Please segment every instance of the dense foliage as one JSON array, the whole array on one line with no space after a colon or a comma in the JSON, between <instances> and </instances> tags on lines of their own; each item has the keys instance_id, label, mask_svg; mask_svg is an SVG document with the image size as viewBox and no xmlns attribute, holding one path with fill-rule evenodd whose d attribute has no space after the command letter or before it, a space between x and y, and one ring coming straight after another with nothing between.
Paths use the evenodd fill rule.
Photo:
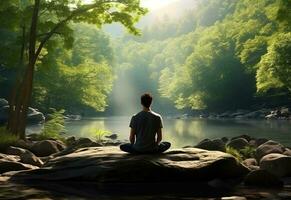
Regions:
<instances>
[{"instance_id":1,"label":"dense foliage","mask_svg":"<svg viewBox=\"0 0 291 200\"><path fill-rule=\"evenodd\" d=\"M243 0L230 1L226 0L204 0L193 10L191 14L187 13L184 18L174 21L158 23L146 28L142 38L125 37L123 41L119 42L118 48L123 47L118 56L120 65L129 73L134 72L137 83L144 83L151 90L157 86L160 94L175 103L178 108L184 108L218 110L244 108L254 104L259 97L265 97L282 94L290 97L291 71L290 14L291 2L282 0L261 0L257 1ZM176 31L169 32L169 26Z\"/></svg>"},{"instance_id":2,"label":"dense foliage","mask_svg":"<svg viewBox=\"0 0 291 200\"><path fill-rule=\"evenodd\" d=\"M65 50L59 42L52 46L53 50L48 52L48 54L42 60L41 66L37 70L34 91L34 105L42 110L46 110L51 107L59 109L64 109L71 112L79 112L81 108L91 108L100 111L104 109L107 104L106 102L106 98L111 89L113 80L112 63L111 64L113 58L112 51L107 37L95 27L83 24L76 24L73 26L74 34L74 41L71 49Z\"/></svg>"},{"instance_id":3,"label":"dense foliage","mask_svg":"<svg viewBox=\"0 0 291 200\"><path fill-rule=\"evenodd\" d=\"M96 111L103 111L106 105L106 97L111 89L113 77L112 72L112 54L108 38L98 30L102 25L117 22L121 23L130 33L139 34L139 30L133 26L147 10L139 6L139 0L95 0L86 4L81 0L62 0L58 1L40 0L28 0L23 1L13 0L0 2L0 40L1 96L12 99L9 103L17 108L13 112L17 117L19 113L26 113L31 95L33 92L33 106L37 106L43 111L47 111L50 107L63 108L73 112L87 107ZM19 118L11 121L20 121L24 121ZM8 121L8 127L12 124Z\"/></svg>"},{"instance_id":4,"label":"dense foliage","mask_svg":"<svg viewBox=\"0 0 291 200\"><path fill-rule=\"evenodd\" d=\"M291 49L290 16L291 2L284 0L260 0L256 1L248 0L197 0L197 5L194 9L186 11L180 19L174 19L167 16L142 29L142 36L134 37L126 34L121 38L111 38L99 29L101 24L119 21L133 33L138 33L133 24L145 11L138 7L138 1L124 1L129 4L128 10L117 6L121 11L110 16L103 12L108 7L83 14L63 26L47 44L40 54L35 72L33 95L33 105L45 111L52 107L66 110L73 113L80 113L88 111L104 111L106 105L110 105L107 111L111 113L132 113L139 105L138 98L141 93L147 91L152 92L155 98L154 105L157 110L172 111L174 106L180 108L219 110L244 108L257 103L261 103L271 97L273 103L282 96L288 101L291 95ZM28 43L23 40L23 28L27 32L31 9L31 1L16 1L0 1L0 96L8 97L17 73L21 70L21 62L27 55L21 55L21 45ZM46 33L50 28L57 24L59 19L71 13L69 3L73 1L43 1L39 28L42 33ZM38 35L40 40L45 35ZM79 6L80 1L74 1Z\"/></svg>"}]
</instances>

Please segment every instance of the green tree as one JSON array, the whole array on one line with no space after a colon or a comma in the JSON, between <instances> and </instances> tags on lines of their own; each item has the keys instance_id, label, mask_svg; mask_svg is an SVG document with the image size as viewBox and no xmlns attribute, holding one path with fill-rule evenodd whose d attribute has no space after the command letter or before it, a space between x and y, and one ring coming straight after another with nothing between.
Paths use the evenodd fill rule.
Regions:
<instances>
[{"instance_id":1,"label":"green tree","mask_svg":"<svg viewBox=\"0 0 291 200\"><path fill-rule=\"evenodd\" d=\"M56 42L48 51L47 55L39 60L42 60L35 72L35 76L33 98L33 105L45 112L49 111L49 108L65 109L68 113L84 113L88 110L97 111L103 111L106 105L107 105L106 98L112 87L113 77L112 62L113 64L113 52L108 37L93 25L83 24L73 24L74 37L75 39L72 46L72 49L64 49L61 41Z\"/></svg>"},{"instance_id":2,"label":"green tree","mask_svg":"<svg viewBox=\"0 0 291 200\"><path fill-rule=\"evenodd\" d=\"M277 35L272 41L270 45L266 54L262 56L261 60L258 64L258 69L256 79L257 77L257 85L258 91L265 91L271 88L286 87L291 93L291 32L287 33L282 33Z\"/></svg>"},{"instance_id":3,"label":"green tree","mask_svg":"<svg viewBox=\"0 0 291 200\"><path fill-rule=\"evenodd\" d=\"M36 0L32 2L28 1L25 9L20 13L31 18L25 18L25 24L29 24L29 30L27 36L27 59L24 60L24 73L16 87L10 100L10 110L9 119L7 127L9 131L23 138L25 137L26 116L32 93L34 74L36 65L39 59L45 52L44 50L46 46L55 35L62 37L67 45L69 46L72 37L68 37L68 33L70 33L69 22L84 22L94 24L100 27L102 25L107 23L118 22L122 23L131 33L138 34L138 32L134 25L138 20L141 15L145 14L146 10L139 6L139 0L96 0L89 4L83 5L81 0L66 0L56 1ZM13 8L15 7L18 9L21 5L22 1L13 1L12 5L7 5ZM5 3L1 2L1 8L7 6Z\"/></svg>"}]
</instances>

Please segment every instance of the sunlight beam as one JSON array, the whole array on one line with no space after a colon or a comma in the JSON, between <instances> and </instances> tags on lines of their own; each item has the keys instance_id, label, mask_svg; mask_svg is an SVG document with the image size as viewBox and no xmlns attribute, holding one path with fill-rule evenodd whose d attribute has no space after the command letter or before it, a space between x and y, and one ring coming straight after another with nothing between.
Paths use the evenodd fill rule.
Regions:
<instances>
[{"instance_id":1,"label":"sunlight beam","mask_svg":"<svg viewBox=\"0 0 291 200\"><path fill-rule=\"evenodd\" d=\"M141 0L141 6L144 7L145 7L151 10L155 10L166 6L176 1L179 1L177 0ZM95 0L82 0L84 4L89 4L93 2Z\"/></svg>"}]
</instances>

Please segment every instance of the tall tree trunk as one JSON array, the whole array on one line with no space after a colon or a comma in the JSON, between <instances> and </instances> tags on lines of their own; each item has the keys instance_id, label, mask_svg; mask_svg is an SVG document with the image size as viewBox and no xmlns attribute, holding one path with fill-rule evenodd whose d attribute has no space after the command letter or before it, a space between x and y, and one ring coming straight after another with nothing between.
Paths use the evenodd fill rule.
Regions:
<instances>
[{"instance_id":1,"label":"tall tree trunk","mask_svg":"<svg viewBox=\"0 0 291 200\"><path fill-rule=\"evenodd\" d=\"M29 54L28 63L26 67L24 76L21 82L20 87L15 89L17 90L10 103L10 113L7 128L11 133L19 136L20 138L25 139L25 133L26 123L28 108L32 94L33 78L34 71L35 65L38 55L36 55L36 50L37 28L38 16L40 4L40 0L35 0L34 8L31 23L29 38Z\"/></svg>"},{"instance_id":2,"label":"tall tree trunk","mask_svg":"<svg viewBox=\"0 0 291 200\"><path fill-rule=\"evenodd\" d=\"M22 27L22 43L20 52L20 56L18 66L19 67L18 72L14 86L13 86L11 94L9 98L9 115L10 117L7 124L7 128L11 126L11 127L15 126L12 124L14 123L13 119L15 119L16 111L15 113L16 108L17 94L18 90L19 92L21 81L23 78L24 57L25 53L26 39L25 34L26 36L26 28L24 24Z\"/></svg>"}]
</instances>

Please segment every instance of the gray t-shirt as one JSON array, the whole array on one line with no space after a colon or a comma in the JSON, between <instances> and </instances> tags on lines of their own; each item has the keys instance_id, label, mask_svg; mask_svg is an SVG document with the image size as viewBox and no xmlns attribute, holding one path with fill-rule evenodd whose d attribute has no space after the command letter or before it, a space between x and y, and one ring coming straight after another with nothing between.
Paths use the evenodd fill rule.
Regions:
<instances>
[{"instance_id":1,"label":"gray t-shirt","mask_svg":"<svg viewBox=\"0 0 291 200\"><path fill-rule=\"evenodd\" d=\"M134 145L133 146L135 150L142 152L146 152L155 151L157 148L156 140L156 136L158 129L163 128L163 122L162 117L158 114L152 111L141 111L132 117L130 123L129 127L130 127L135 130L136 136L136 140Z\"/></svg>"}]
</instances>

